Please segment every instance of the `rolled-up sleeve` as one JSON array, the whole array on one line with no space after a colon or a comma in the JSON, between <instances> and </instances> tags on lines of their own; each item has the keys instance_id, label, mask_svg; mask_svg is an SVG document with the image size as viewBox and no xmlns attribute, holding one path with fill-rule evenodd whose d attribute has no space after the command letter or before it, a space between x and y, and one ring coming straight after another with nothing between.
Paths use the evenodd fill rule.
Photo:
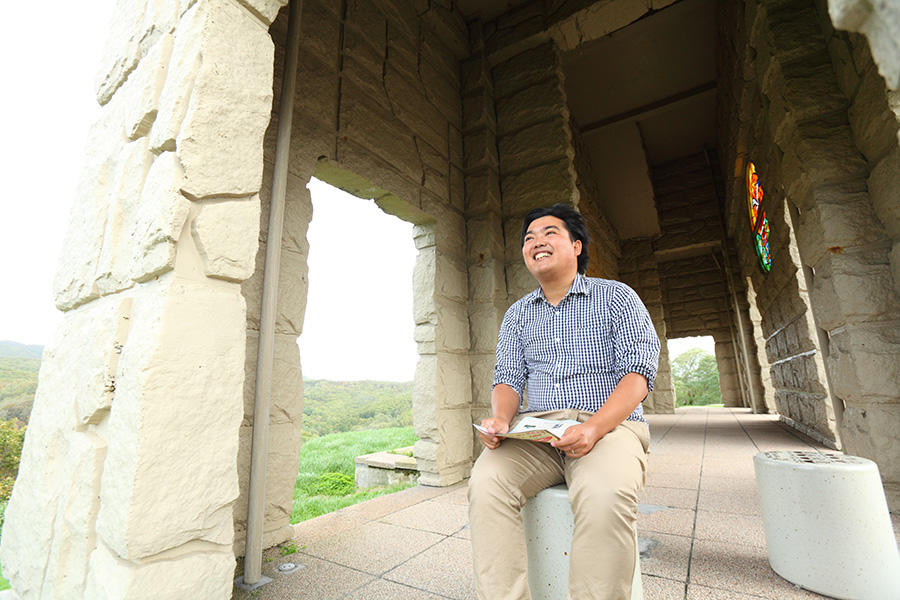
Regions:
<instances>
[{"instance_id":1,"label":"rolled-up sleeve","mask_svg":"<svg viewBox=\"0 0 900 600\"><path fill-rule=\"evenodd\" d=\"M623 284L616 292L616 303L620 308L613 321L613 330L615 339L616 367L617 376L619 380L627 374L633 372L644 376L648 383L648 390L652 391L657 372L660 349L660 342L653 323L646 308L635 291Z\"/></svg>"},{"instance_id":2,"label":"rolled-up sleeve","mask_svg":"<svg viewBox=\"0 0 900 600\"><path fill-rule=\"evenodd\" d=\"M506 384L513 388L518 394L521 402L527 378L527 370L525 360L519 320L519 304L515 303L507 310L499 331L496 355L496 362L492 388L499 384Z\"/></svg>"}]
</instances>

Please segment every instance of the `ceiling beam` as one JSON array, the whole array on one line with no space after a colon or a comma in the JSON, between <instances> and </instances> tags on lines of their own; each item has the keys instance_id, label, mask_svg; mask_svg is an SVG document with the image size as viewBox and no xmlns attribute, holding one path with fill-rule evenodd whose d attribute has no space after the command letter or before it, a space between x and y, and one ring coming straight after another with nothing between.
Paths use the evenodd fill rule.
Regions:
<instances>
[{"instance_id":1,"label":"ceiling beam","mask_svg":"<svg viewBox=\"0 0 900 600\"><path fill-rule=\"evenodd\" d=\"M610 125L622 121L639 117L658 110L670 105L705 93L716 88L716 81L710 81L693 88L677 93L661 99L597 121L583 125L579 130L583 134L609 126Z\"/></svg>"}]
</instances>

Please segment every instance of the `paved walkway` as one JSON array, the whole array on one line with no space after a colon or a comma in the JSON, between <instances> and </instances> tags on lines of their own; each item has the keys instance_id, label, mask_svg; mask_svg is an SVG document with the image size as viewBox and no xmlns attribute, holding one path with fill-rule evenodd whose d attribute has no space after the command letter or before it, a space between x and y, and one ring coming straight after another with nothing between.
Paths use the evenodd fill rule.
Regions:
<instances>
[{"instance_id":1,"label":"paved walkway","mask_svg":"<svg viewBox=\"0 0 900 600\"><path fill-rule=\"evenodd\" d=\"M829 450L780 423L776 417L750 414L748 409L684 408L671 415L650 415L652 438L649 476L638 522L639 537L651 543L650 556L640 560L645 600L787 600L824 597L798 588L775 574L768 565L763 528L755 485L752 456L761 450ZM275 580L253 592L236 591L233 599L290 600L466 600L474 598L465 488L464 484L446 488L413 487L295 525L298 553L282 557L277 548L266 552L262 571ZM303 566L292 574L279 574L277 567L288 560ZM900 530L900 518L893 516L895 532Z\"/></svg>"}]
</instances>

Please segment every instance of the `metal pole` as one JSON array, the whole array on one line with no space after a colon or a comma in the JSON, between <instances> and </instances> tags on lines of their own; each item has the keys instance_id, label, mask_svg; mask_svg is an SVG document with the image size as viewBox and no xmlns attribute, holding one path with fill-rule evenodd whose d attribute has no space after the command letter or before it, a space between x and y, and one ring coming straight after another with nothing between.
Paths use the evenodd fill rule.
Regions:
<instances>
[{"instance_id":1,"label":"metal pole","mask_svg":"<svg viewBox=\"0 0 900 600\"><path fill-rule=\"evenodd\" d=\"M243 584L255 585L261 580L262 544L264 522L266 471L268 454L270 406L275 326L286 189L293 108L300 40L299 30L302 0L290 0L285 62L280 100L274 170L267 239L256 375L256 385L251 456L248 511Z\"/></svg>"}]
</instances>

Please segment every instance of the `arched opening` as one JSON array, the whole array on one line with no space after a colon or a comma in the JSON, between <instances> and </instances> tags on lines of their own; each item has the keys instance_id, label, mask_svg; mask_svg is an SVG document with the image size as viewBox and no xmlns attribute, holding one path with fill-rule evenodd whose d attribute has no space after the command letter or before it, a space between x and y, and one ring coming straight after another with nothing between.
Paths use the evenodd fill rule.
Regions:
<instances>
[{"instance_id":1,"label":"arched opening","mask_svg":"<svg viewBox=\"0 0 900 600\"><path fill-rule=\"evenodd\" d=\"M412 388L418 354L414 338L413 297L412 284L416 258L412 225L383 211L372 201L358 198L314 177L309 182L313 216L307 234L309 246L307 299L303 330L298 342L303 364L303 440L290 520L292 524L387 493L415 484L415 469L385 469L356 461L358 456L382 452L397 456L396 462L408 464L415 437L412 426Z\"/></svg>"},{"instance_id":2,"label":"arched opening","mask_svg":"<svg viewBox=\"0 0 900 600\"><path fill-rule=\"evenodd\" d=\"M667 343L677 406L721 406L726 403L725 396L740 395L737 370L733 355L723 352L712 335L669 339Z\"/></svg>"}]
</instances>

